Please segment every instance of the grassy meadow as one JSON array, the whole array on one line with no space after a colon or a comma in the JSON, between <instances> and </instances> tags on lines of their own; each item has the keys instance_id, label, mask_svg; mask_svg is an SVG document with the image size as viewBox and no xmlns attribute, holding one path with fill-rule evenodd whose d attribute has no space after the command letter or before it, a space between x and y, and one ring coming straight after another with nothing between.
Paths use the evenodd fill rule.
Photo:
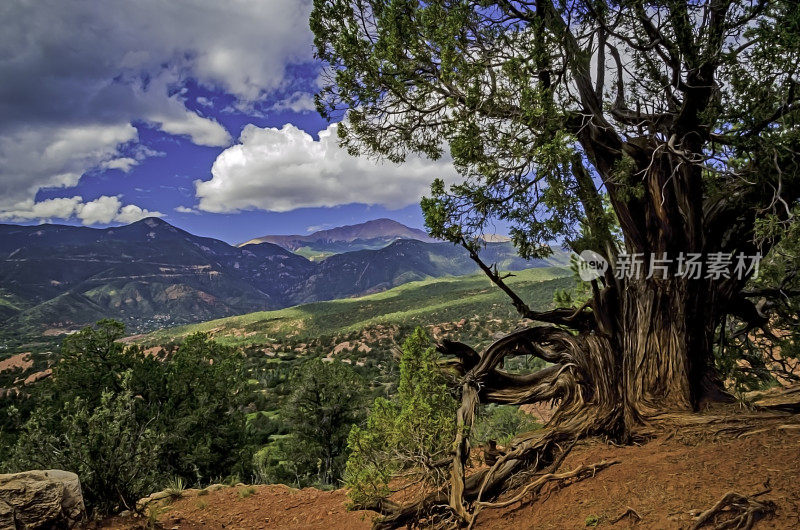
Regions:
<instances>
[{"instance_id":1,"label":"grassy meadow","mask_svg":"<svg viewBox=\"0 0 800 530\"><path fill-rule=\"evenodd\" d=\"M151 346L177 341L190 334L197 332L208 332L219 342L229 345L242 346L271 343L281 339L292 338L299 340L317 338L330 335L344 335L377 326L397 326L402 328L458 321L462 319L488 320L492 319L517 320L516 313L505 295L482 274L433 279L413 282L382 292L360 297L312 303L279 310L257 312L162 330L134 337L135 342ZM543 309L552 304L554 290L574 287L574 281L568 269L557 267L530 269L517 272L506 281L534 308Z\"/></svg>"}]
</instances>

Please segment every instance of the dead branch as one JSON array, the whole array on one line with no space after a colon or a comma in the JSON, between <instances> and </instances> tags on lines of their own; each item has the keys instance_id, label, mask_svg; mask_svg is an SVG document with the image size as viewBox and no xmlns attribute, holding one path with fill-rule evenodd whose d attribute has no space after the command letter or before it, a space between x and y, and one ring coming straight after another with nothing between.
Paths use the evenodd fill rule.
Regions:
<instances>
[{"instance_id":1,"label":"dead branch","mask_svg":"<svg viewBox=\"0 0 800 530\"><path fill-rule=\"evenodd\" d=\"M768 489L751 496L747 496L734 492L728 492L711 508L699 514L696 518L691 530L697 530L706 525L715 524L714 529L719 530L732 528L746 530L751 529L756 521L773 514L776 508L774 502L768 500L760 501L755 498L771 491Z\"/></svg>"},{"instance_id":2,"label":"dead branch","mask_svg":"<svg viewBox=\"0 0 800 530\"><path fill-rule=\"evenodd\" d=\"M796 385L791 387L784 387L772 389L765 391L760 391L749 393L747 397L753 399L753 404L758 408L764 410L774 410L795 413L800 412L800 385Z\"/></svg>"},{"instance_id":3,"label":"dead branch","mask_svg":"<svg viewBox=\"0 0 800 530\"><path fill-rule=\"evenodd\" d=\"M521 297L506 284L499 273L481 259L476 249L462 237L460 244L469 252L469 256L490 279L499 288L510 298L515 308L522 317L533 320L566 326L575 329L591 329L594 325L593 313L589 309L592 304L588 302L579 308L560 308L542 312L533 310L523 301Z\"/></svg>"},{"instance_id":4,"label":"dead branch","mask_svg":"<svg viewBox=\"0 0 800 530\"><path fill-rule=\"evenodd\" d=\"M610 521L610 524L615 524L620 521L626 517L630 517L634 518L638 521L642 521L642 517L632 508L628 506L622 514Z\"/></svg>"}]
</instances>

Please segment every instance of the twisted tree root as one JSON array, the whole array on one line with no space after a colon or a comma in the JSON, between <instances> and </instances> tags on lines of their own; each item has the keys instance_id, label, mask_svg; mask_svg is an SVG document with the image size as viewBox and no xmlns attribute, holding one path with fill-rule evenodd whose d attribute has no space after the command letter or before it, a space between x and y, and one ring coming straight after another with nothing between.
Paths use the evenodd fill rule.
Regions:
<instances>
[{"instance_id":1,"label":"twisted tree root","mask_svg":"<svg viewBox=\"0 0 800 530\"><path fill-rule=\"evenodd\" d=\"M619 460L604 461L589 465L582 465L572 471L561 473L549 473L542 476L533 482L529 484L518 494L512 498L504 501L496 502L477 502L476 505L485 508L501 508L509 506L522 500L528 494L533 492L534 498L539 492L548 482L559 481L564 481L575 478L579 480L594 476L597 471L604 469L620 462Z\"/></svg>"},{"instance_id":2,"label":"twisted tree root","mask_svg":"<svg viewBox=\"0 0 800 530\"><path fill-rule=\"evenodd\" d=\"M697 530L706 525L715 524L714 530L733 529L750 530L756 521L773 514L776 508L774 502L768 500L760 501L755 498L772 491L768 489L749 497L732 491L727 493L711 508L699 514L696 518L691 530Z\"/></svg>"}]
</instances>

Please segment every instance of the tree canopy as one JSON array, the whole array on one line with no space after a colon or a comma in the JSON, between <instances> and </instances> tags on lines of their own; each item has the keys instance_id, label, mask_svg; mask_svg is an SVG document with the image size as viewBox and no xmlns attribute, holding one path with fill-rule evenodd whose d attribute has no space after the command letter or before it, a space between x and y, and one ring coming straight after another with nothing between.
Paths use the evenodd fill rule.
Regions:
<instances>
[{"instance_id":1,"label":"tree canopy","mask_svg":"<svg viewBox=\"0 0 800 530\"><path fill-rule=\"evenodd\" d=\"M400 359L400 380L397 394L392 400L380 397L374 401L365 425L352 427L347 442L351 453L347 462L345 481L350 490L349 495L356 504L374 501L390 494L390 482L396 473L405 472L403 485L393 487L419 486L419 484L440 485L446 475L440 472L427 475L429 471L436 470L440 461L447 458L455 428L454 415L457 404L448 388L446 379L438 365L439 356L424 330L419 328L404 342Z\"/></svg>"},{"instance_id":2,"label":"tree canopy","mask_svg":"<svg viewBox=\"0 0 800 530\"><path fill-rule=\"evenodd\" d=\"M450 155L465 177L465 183L448 189L437 183L427 209L431 232L455 241L480 234L494 217L511 222L515 241L526 256L544 252L555 237L605 252L609 218L603 214L600 193L607 193L621 222L627 243L643 251L661 250L652 235L654 223L670 225L670 240L691 249L732 248L750 237L755 220L771 214L786 218L785 204L797 196L797 79L800 25L795 3L789 1L621 2L350 0L316 0L312 22L319 56L330 64L329 81L317 99L321 111L330 118L347 118L339 133L350 150L400 160L413 150L435 157ZM581 241L580 223L590 227L588 241ZM658 172L646 171L668 160L676 162ZM649 217L653 202L661 205L655 218Z\"/></svg>"},{"instance_id":3,"label":"tree canopy","mask_svg":"<svg viewBox=\"0 0 800 530\"><path fill-rule=\"evenodd\" d=\"M789 274L760 289L749 289L759 256L768 255L775 264L775 247L794 230L794 209L800 196L800 92L800 9L790 0L619 1L501 0L315 0L311 20L318 57L328 64L324 85L316 99L321 114L342 122L338 129L343 144L353 153L399 161L412 153L451 158L463 180L452 184L436 179L422 205L430 234L466 247L481 268L509 297L521 315L537 323L501 339L481 353L461 343L442 343L441 351L457 358L463 376L450 489L409 506L385 508L388 524L399 524L448 497L450 510L464 523L472 520L470 502L502 489L519 466L556 459L554 447L566 437L600 433L625 442L648 416L667 410L691 410L708 401L728 400L718 354L732 351L725 329L735 321L739 339L758 329L769 336L769 312L787 292L792 268L773 266ZM504 281L504 275L480 257L482 237L497 219L507 224L521 256L546 256L558 242L577 252L591 250L610 264L590 284L591 297L582 305L535 312ZM518 445L502 470L466 480L463 469L469 452L468 432L478 402L530 403L552 399L560 403L552 431ZM503 358L521 354L538 356L554 365L526 375L502 371ZM696 277L687 274L686 256L695 256L709 267ZM737 258L753 257L750 268L718 270ZM642 274L630 264L638 256L648 269Z\"/></svg>"},{"instance_id":4,"label":"tree canopy","mask_svg":"<svg viewBox=\"0 0 800 530\"><path fill-rule=\"evenodd\" d=\"M256 456L256 465L267 481L289 483L304 487L313 484L323 487L335 486L342 479L348 455L347 438L351 428L362 420L365 413L366 386L362 377L349 366L337 360L312 359L296 369L289 380L290 393L281 408L279 416L288 430L288 434L262 449Z\"/></svg>"}]
</instances>

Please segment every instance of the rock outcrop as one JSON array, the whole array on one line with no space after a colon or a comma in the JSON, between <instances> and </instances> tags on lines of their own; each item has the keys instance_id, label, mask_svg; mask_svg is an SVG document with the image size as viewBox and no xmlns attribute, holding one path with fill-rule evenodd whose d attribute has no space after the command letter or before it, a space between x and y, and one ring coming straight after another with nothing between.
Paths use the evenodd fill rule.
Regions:
<instances>
[{"instance_id":1,"label":"rock outcrop","mask_svg":"<svg viewBox=\"0 0 800 530\"><path fill-rule=\"evenodd\" d=\"M79 476L70 472L58 470L35 470L12 474L0 474L0 530L23 530L45 528L75 528L86 516Z\"/></svg>"}]
</instances>

